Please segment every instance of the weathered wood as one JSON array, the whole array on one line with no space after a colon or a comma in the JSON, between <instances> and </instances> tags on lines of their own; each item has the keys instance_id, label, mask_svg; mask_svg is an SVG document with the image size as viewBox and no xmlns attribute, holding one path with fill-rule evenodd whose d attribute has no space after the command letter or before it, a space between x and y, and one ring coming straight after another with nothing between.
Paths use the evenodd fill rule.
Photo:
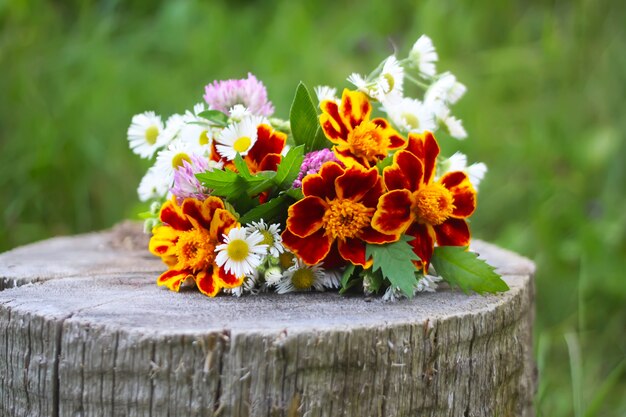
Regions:
<instances>
[{"instance_id":1,"label":"weathered wood","mask_svg":"<svg viewBox=\"0 0 626 417\"><path fill-rule=\"evenodd\" d=\"M532 401L535 385L532 355L533 287L534 265L525 258L476 240L474 248L500 270L511 289L508 293L490 296L467 295L447 289L417 296L414 300L391 303L357 296L345 297L329 293L207 298L196 292L172 293L155 285L155 278L164 267L142 247L142 239L120 238L123 230L52 239L0 254L0 310L0 415L5 416L471 416L533 416Z\"/></svg>"}]
</instances>

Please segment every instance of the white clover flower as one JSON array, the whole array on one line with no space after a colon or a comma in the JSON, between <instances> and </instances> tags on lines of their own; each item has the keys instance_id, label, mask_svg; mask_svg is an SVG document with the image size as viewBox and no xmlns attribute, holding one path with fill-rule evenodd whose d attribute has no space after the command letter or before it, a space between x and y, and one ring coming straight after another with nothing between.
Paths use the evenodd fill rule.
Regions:
<instances>
[{"instance_id":1,"label":"white clover flower","mask_svg":"<svg viewBox=\"0 0 626 417\"><path fill-rule=\"evenodd\" d=\"M447 72L440 75L440 77L431 85L430 85L425 94L425 103L432 103L437 101L441 101L447 104L454 104L464 95L467 89L462 83L458 82L456 78L453 74Z\"/></svg>"},{"instance_id":2,"label":"white clover flower","mask_svg":"<svg viewBox=\"0 0 626 417\"><path fill-rule=\"evenodd\" d=\"M438 59L438 56L433 44L431 38L423 34L415 43L409 53L408 60L409 58L410 65L418 69L420 73L423 77L433 77L436 73L435 63Z\"/></svg>"},{"instance_id":3,"label":"white clover flower","mask_svg":"<svg viewBox=\"0 0 626 417\"><path fill-rule=\"evenodd\" d=\"M383 109L392 121L395 127L404 132L410 132L421 133L425 131L434 131L436 127L433 114L421 101L411 98L405 97L400 100L393 102L384 103Z\"/></svg>"},{"instance_id":4,"label":"white clover flower","mask_svg":"<svg viewBox=\"0 0 626 417\"><path fill-rule=\"evenodd\" d=\"M150 111L133 116L132 120L127 132L130 147L134 153L143 158L151 158L158 149L162 148L165 144L162 134L164 127L161 117Z\"/></svg>"}]
</instances>

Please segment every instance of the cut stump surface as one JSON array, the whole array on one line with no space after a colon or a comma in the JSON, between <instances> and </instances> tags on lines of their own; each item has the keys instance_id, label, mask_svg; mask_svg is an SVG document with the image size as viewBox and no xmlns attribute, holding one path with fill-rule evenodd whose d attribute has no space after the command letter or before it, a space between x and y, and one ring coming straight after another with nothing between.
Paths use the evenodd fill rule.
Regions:
<instances>
[{"instance_id":1,"label":"cut stump surface","mask_svg":"<svg viewBox=\"0 0 626 417\"><path fill-rule=\"evenodd\" d=\"M534 264L521 256L475 239L473 249L497 269L512 290L504 294L481 296L445 289L395 303L359 296L340 296L336 293L268 294L238 298L223 295L212 300L195 291L175 293L156 286L155 280L165 266L149 254L134 227L127 224L106 232L56 238L18 248L0 255L0 416L39 416L287 416L533 416L532 400L536 386L532 356L533 290Z\"/></svg>"}]
</instances>

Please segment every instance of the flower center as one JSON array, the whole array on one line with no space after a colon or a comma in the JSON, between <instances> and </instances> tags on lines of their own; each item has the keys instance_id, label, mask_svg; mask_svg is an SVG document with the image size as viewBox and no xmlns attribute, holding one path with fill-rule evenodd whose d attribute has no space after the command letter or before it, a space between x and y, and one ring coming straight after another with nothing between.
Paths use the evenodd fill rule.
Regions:
<instances>
[{"instance_id":1,"label":"flower center","mask_svg":"<svg viewBox=\"0 0 626 417\"><path fill-rule=\"evenodd\" d=\"M358 234L362 229L370 224L371 217L375 209L369 209L362 204L347 199L342 200L334 200L329 202L330 207L326 211L323 218L326 233L336 239L337 238L344 240L347 238L351 238Z\"/></svg>"},{"instance_id":2,"label":"flower center","mask_svg":"<svg viewBox=\"0 0 626 417\"><path fill-rule=\"evenodd\" d=\"M414 209L418 218L423 221L432 225L439 225L448 219L454 209L453 198L451 192L439 183L431 183L416 192L415 197Z\"/></svg>"},{"instance_id":3,"label":"flower center","mask_svg":"<svg viewBox=\"0 0 626 417\"><path fill-rule=\"evenodd\" d=\"M208 145L210 141L209 137L208 136L208 132L209 131L205 130L203 131L202 131L199 137L199 144L202 145Z\"/></svg>"},{"instance_id":4,"label":"flower center","mask_svg":"<svg viewBox=\"0 0 626 417\"><path fill-rule=\"evenodd\" d=\"M313 271L307 268L302 268L295 271L291 279L291 281L294 287L299 290L303 290L311 288L315 280L315 277Z\"/></svg>"},{"instance_id":5,"label":"flower center","mask_svg":"<svg viewBox=\"0 0 626 417\"><path fill-rule=\"evenodd\" d=\"M403 113L401 117L403 118L407 126L411 129L415 129L419 128L420 123L418 117L414 114L408 112L404 113Z\"/></svg>"},{"instance_id":6,"label":"flower center","mask_svg":"<svg viewBox=\"0 0 626 417\"><path fill-rule=\"evenodd\" d=\"M294 257L293 253L287 252L283 252L283 253L279 255L279 261L281 268L286 269L287 269L293 265Z\"/></svg>"},{"instance_id":7,"label":"flower center","mask_svg":"<svg viewBox=\"0 0 626 417\"><path fill-rule=\"evenodd\" d=\"M191 163L191 158L185 153L178 153L173 157L171 161L172 165L173 168L176 169L183 166L183 161L187 161L187 162Z\"/></svg>"},{"instance_id":8,"label":"flower center","mask_svg":"<svg viewBox=\"0 0 626 417\"><path fill-rule=\"evenodd\" d=\"M197 229L193 229L181 233L176 244L175 249L178 262L177 267L184 269L190 269L196 271L203 270L212 263L215 256L214 252L215 246L211 241L207 232Z\"/></svg>"},{"instance_id":9,"label":"flower center","mask_svg":"<svg viewBox=\"0 0 626 417\"><path fill-rule=\"evenodd\" d=\"M234 261L239 262L244 261L248 256L249 252L249 246L247 242L241 239L234 239L229 242L227 247L227 251L228 257Z\"/></svg>"},{"instance_id":10,"label":"flower center","mask_svg":"<svg viewBox=\"0 0 626 417\"><path fill-rule=\"evenodd\" d=\"M392 91L395 84L395 81L394 76L388 73L384 73L383 76L387 82L388 88L384 93L387 94Z\"/></svg>"},{"instance_id":11,"label":"flower center","mask_svg":"<svg viewBox=\"0 0 626 417\"><path fill-rule=\"evenodd\" d=\"M270 247L274 245L274 238L272 233L268 230L260 230L261 235L263 236L263 241L260 243L263 244L267 245Z\"/></svg>"},{"instance_id":12,"label":"flower center","mask_svg":"<svg viewBox=\"0 0 626 417\"><path fill-rule=\"evenodd\" d=\"M153 145L155 144L158 137L159 132L159 128L156 126L152 125L147 128L145 132L145 139L148 144Z\"/></svg>"},{"instance_id":13,"label":"flower center","mask_svg":"<svg viewBox=\"0 0 626 417\"><path fill-rule=\"evenodd\" d=\"M365 121L355 128L348 136L347 141L351 151L356 156L364 157L364 158L369 161L377 159L378 155L384 154L387 147L385 142L385 138L381 135L380 129L372 121Z\"/></svg>"},{"instance_id":14,"label":"flower center","mask_svg":"<svg viewBox=\"0 0 626 417\"><path fill-rule=\"evenodd\" d=\"M234 150L240 153L247 151L251 144L251 138L246 136L244 136L239 138L234 142L233 147Z\"/></svg>"}]
</instances>

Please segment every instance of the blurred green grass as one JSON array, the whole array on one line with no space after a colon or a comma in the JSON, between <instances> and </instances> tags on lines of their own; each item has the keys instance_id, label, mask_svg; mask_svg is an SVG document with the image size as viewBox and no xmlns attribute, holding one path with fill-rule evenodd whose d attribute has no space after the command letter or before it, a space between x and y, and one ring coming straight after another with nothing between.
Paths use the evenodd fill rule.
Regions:
<instances>
[{"instance_id":1,"label":"blurred green grass","mask_svg":"<svg viewBox=\"0 0 626 417\"><path fill-rule=\"evenodd\" d=\"M125 133L132 115L149 109L165 115L184 110L201 99L204 85L214 79L243 77L249 70L265 82L279 114L286 115L297 82L343 86L349 72L367 72L395 48L405 53L421 32L432 36L441 58L439 69L450 69L470 90L455 109L471 136L466 142L443 144L444 150L459 147L474 161L484 161L491 169L481 187L478 211L471 222L474 235L524 254L538 262L536 350L540 381L536 402L537 416L626 416L626 285L625 281L626 259L626 117L626 7L619 2L567 1L504 2L400 1L389 3L323 0L306 4L289 1L154 1L10 1L0 2L0 200L3 210L0 226L0 251L53 235L77 233L104 228L138 212L135 189L146 167L127 147Z\"/></svg>"}]
</instances>

